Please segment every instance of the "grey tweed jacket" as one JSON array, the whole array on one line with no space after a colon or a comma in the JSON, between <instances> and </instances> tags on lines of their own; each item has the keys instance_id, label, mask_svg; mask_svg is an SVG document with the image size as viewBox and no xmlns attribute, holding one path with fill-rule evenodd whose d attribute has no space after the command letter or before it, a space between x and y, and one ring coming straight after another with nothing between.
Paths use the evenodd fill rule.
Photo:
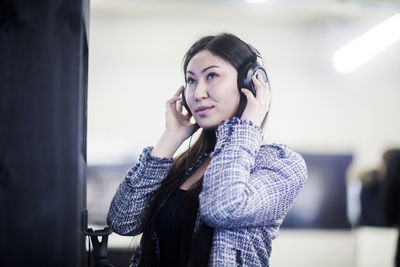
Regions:
<instances>
[{"instance_id":1,"label":"grey tweed jacket","mask_svg":"<svg viewBox=\"0 0 400 267\"><path fill-rule=\"evenodd\" d=\"M214 151L210 154L211 160L204 174L202 191L199 196L199 210L195 227L195 232L198 228L199 224L204 223L214 228L213 244L210 253L209 266L269 266L272 240L277 237L279 228L288 210L292 205L299 192L304 185L307 177L306 165L302 157L285 146L276 144L266 145L261 145L263 137L261 129L251 122L243 121L235 117L229 120L221 122L217 130L217 141ZM107 218L108 225L117 233L124 235L137 235L142 233L141 224L144 209L153 194L167 174L173 162L173 158L158 158L150 155L152 147L145 147L136 166L129 170L113 198ZM204 154L200 157L194 165L189 169L184 178L188 178L208 155ZM137 266L141 255L140 245L133 254L131 266ZM158 241L156 235L157 250L159 255Z\"/></svg>"}]
</instances>

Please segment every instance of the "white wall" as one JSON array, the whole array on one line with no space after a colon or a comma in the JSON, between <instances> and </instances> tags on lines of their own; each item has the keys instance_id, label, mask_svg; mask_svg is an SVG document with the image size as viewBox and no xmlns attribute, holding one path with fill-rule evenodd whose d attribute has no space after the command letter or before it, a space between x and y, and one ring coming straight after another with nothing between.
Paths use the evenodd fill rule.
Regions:
<instances>
[{"instance_id":1,"label":"white wall","mask_svg":"<svg viewBox=\"0 0 400 267\"><path fill-rule=\"evenodd\" d=\"M265 135L269 142L286 143L299 152L318 152L322 153L355 152L355 169L377 166L381 151L390 146L400 146L400 42L394 45L351 74L340 74L334 70L331 57L335 50L390 16L400 9L389 5L362 6L348 3L328 1L324 4L283 6L275 5L252 6L238 3L230 5L219 2L198 4L191 2L162 2L93 1L91 7L88 125L88 164L99 162L104 163L121 160L125 157L133 157L143 146L155 144L164 127L164 104L183 82L181 67L182 57L191 44L201 36L226 31L236 34L255 46L262 53L272 86L272 109Z\"/></svg>"}]
</instances>

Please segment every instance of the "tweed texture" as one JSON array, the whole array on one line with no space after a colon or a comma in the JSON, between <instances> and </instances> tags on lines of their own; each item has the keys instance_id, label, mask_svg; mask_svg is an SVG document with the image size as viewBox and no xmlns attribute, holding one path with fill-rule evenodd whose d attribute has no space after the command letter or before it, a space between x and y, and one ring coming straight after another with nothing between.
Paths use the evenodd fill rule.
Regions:
<instances>
[{"instance_id":1,"label":"tweed texture","mask_svg":"<svg viewBox=\"0 0 400 267\"><path fill-rule=\"evenodd\" d=\"M307 177L307 172L305 163L301 156L286 146L277 144L261 145L263 137L261 129L251 122L243 121L235 117L229 120L221 122L217 129L217 141L214 151L210 154L211 160L204 174L202 191L199 196L199 210L195 228L195 232L201 222L214 227L213 243L210 255L209 266L269 266L272 240L278 236L278 231L284 217L301 189L304 185ZM154 157L150 155L152 147L145 147L136 166L130 170L119 186L110 207L107 219L108 225L116 232L122 235L136 235L141 233L140 224L143 212L152 195L166 176L174 159ZM186 174L182 182L191 175L207 156L203 154ZM141 252L140 246L135 252L131 266L137 266ZM158 238L154 236L156 243Z\"/></svg>"}]
</instances>

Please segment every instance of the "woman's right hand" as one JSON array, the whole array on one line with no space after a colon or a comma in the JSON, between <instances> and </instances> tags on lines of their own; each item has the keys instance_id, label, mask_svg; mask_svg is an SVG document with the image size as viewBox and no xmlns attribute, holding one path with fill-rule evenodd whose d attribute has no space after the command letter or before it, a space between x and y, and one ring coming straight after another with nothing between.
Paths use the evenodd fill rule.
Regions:
<instances>
[{"instance_id":1,"label":"woman's right hand","mask_svg":"<svg viewBox=\"0 0 400 267\"><path fill-rule=\"evenodd\" d=\"M166 127L165 132L174 136L177 138L181 138L182 142L188 138L191 135L198 129L197 125L190 122L190 118L193 116L189 113L185 114L182 113L183 109L183 105L181 97L182 90L184 90L184 86L181 86L171 99L167 100L166 105Z\"/></svg>"},{"instance_id":2,"label":"woman's right hand","mask_svg":"<svg viewBox=\"0 0 400 267\"><path fill-rule=\"evenodd\" d=\"M183 89L183 86L181 86L174 96L166 102L166 129L157 143L153 148L151 152L151 156L156 156L162 158L171 158L177 150L184 140L185 140L194 132L198 129L197 124L190 123L191 114L189 113L185 115L182 112L182 101L180 95Z\"/></svg>"}]
</instances>

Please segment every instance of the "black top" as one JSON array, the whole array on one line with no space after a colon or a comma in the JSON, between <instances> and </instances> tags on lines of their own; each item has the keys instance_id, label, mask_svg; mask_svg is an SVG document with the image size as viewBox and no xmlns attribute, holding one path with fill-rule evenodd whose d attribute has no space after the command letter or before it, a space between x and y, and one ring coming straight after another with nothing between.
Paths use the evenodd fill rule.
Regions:
<instances>
[{"instance_id":1,"label":"black top","mask_svg":"<svg viewBox=\"0 0 400 267\"><path fill-rule=\"evenodd\" d=\"M184 229L183 224L188 222L182 213L182 205L184 202L185 198L188 194L188 191L178 188L170 194L170 196L162 207L157 218L156 227L156 233L158 238L160 249L160 262L161 266L179 266L180 238L182 233L182 229ZM194 224L194 220L192 223Z\"/></svg>"}]
</instances>

